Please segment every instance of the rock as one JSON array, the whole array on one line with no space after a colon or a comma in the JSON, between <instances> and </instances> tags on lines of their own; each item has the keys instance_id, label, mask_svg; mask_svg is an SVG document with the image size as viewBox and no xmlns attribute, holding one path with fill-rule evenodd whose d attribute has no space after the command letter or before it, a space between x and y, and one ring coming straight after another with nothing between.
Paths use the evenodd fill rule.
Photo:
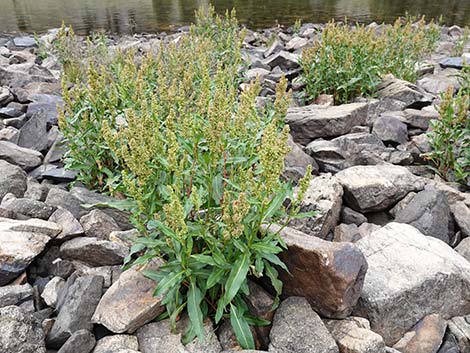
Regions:
<instances>
[{"instance_id":1,"label":"rock","mask_svg":"<svg viewBox=\"0 0 470 353\"><path fill-rule=\"evenodd\" d=\"M464 61L463 57L449 57L440 61L439 64L442 68L452 68L460 70L464 67Z\"/></svg>"},{"instance_id":2,"label":"rock","mask_svg":"<svg viewBox=\"0 0 470 353\"><path fill-rule=\"evenodd\" d=\"M13 96L10 91L8 87L1 87L0 85L0 106L3 106L7 104L13 100Z\"/></svg>"},{"instance_id":3,"label":"rock","mask_svg":"<svg viewBox=\"0 0 470 353\"><path fill-rule=\"evenodd\" d=\"M119 278L119 280L110 287L101 300L93 316L93 322L101 324L114 333L132 333L162 313L166 309L160 303L162 298L153 296L156 285L154 281L146 277L138 270L132 268L123 272Z\"/></svg>"},{"instance_id":4,"label":"rock","mask_svg":"<svg viewBox=\"0 0 470 353\"><path fill-rule=\"evenodd\" d=\"M262 62L264 65L268 65L272 68L279 66L283 70L297 69L299 66L299 56L296 54L294 54L283 50L279 52L268 57Z\"/></svg>"},{"instance_id":5,"label":"rock","mask_svg":"<svg viewBox=\"0 0 470 353\"><path fill-rule=\"evenodd\" d=\"M58 348L64 344L76 331L83 329L91 331L93 327L91 320L94 311L100 299L102 293L103 279L99 276L86 276L77 278L68 289L65 299L54 324L47 338L48 345L53 348Z\"/></svg>"},{"instance_id":6,"label":"rock","mask_svg":"<svg viewBox=\"0 0 470 353\"><path fill-rule=\"evenodd\" d=\"M336 242L349 242L353 243L358 241L359 240L363 237L359 231L359 229L357 225L353 224L340 224L335 228L333 237L333 241Z\"/></svg>"},{"instance_id":7,"label":"rock","mask_svg":"<svg viewBox=\"0 0 470 353\"><path fill-rule=\"evenodd\" d=\"M455 249L459 254L470 262L470 238L468 237L461 241Z\"/></svg>"},{"instance_id":8,"label":"rock","mask_svg":"<svg viewBox=\"0 0 470 353\"><path fill-rule=\"evenodd\" d=\"M0 231L28 232L44 234L52 238L53 238L60 233L61 229L57 224L50 222L42 220L37 219L19 220L15 220L3 218L0 217Z\"/></svg>"},{"instance_id":9,"label":"rock","mask_svg":"<svg viewBox=\"0 0 470 353\"><path fill-rule=\"evenodd\" d=\"M373 125L373 133L377 135L381 140L387 143L391 143L400 144L405 143L408 139L408 132L406 124L400 121L398 118L386 116L379 116L375 121Z\"/></svg>"},{"instance_id":10,"label":"rock","mask_svg":"<svg viewBox=\"0 0 470 353\"><path fill-rule=\"evenodd\" d=\"M83 235L84 231L80 223L75 218L71 212L59 206L55 212L50 216L49 221L53 222L61 226L62 230L56 237L55 240L65 241L78 236Z\"/></svg>"},{"instance_id":11,"label":"rock","mask_svg":"<svg viewBox=\"0 0 470 353\"><path fill-rule=\"evenodd\" d=\"M182 332L184 329L184 319L183 322L183 327L177 327L177 333L173 333L171 329L169 319L151 323L140 328L137 332L137 336L139 344L140 350L143 353L218 353L222 350L216 336L213 331L211 321L205 321L205 327L207 334L204 342L201 342L197 339L184 346L181 342Z\"/></svg>"},{"instance_id":12,"label":"rock","mask_svg":"<svg viewBox=\"0 0 470 353\"><path fill-rule=\"evenodd\" d=\"M313 141L306 146L306 150L315 160L318 163L320 171L328 173L335 173L361 163L357 160L359 159L361 152L360 146L354 142L346 139L338 140L335 139L331 140L324 140L320 138Z\"/></svg>"},{"instance_id":13,"label":"rock","mask_svg":"<svg viewBox=\"0 0 470 353\"><path fill-rule=\"evenodd\" d=\"M15 198L12 194L9 198L7 194L1 203L1 206L6 209L10 210L16 213L32 218L36 218L46 220L50 217L55 210L55 207L49 205L43 202L35 200L24 198Z\"/></svg>"},{"instance_id":14,"label":"rock","mask_svg":"<svg viewBox=\"0 0 470 353\"><path fill-rule=\"evenodd\" d=\"M461 351L459 348L457 341L453 335L448 332L446 332L443 343L438 352L439 353L461 353Z\"/></svg>"},{"instance_id":15,"label":"rock","mask_svg":"<svg viewBox=\"0 0 470 353\"><path fill-rule=\"evenodd\" d=\"M109 241L91 237L77 237L63 243L60 248L60 253L62 258L70 260L79 260L91 266L120 265L122 264L124 259L129 253L129 249L125 246L121 244Z\"/></svg>"},{"instance_id":16,"label":"rock","mask_svg":"<svg viewBox=\"0 0 470 353\"><path fill-rule=\"evenodd\" d=\"M263 57L266 58L270 56L283 50L284 50L284 46L283 45L279 39L275 38L273 42L267 50L263 53Z\"/></svg>"},{"instance_id":17,"label":"rock","mask_svg":"<svg viewBox=\"0 0 470 353\"><path fill-rule=\"evenodd\" d=\"M38 255L43 251L50 238L48 235L37 233L31 233L22 231L0 230L0 286L5 285L23 272L34 259Z\"/></svg>"},{"instance_id":18,"label":"rock","mask_svg":"<svg viewBox=\"0 0 470 353\"><path fill-rule=\"evenodd\" d=\"M306 299L299 297L290 297L282 302L275 314L273 322L273 326L270 335L271 341L269 347L269 352L276 353L339 353L337 345L318 315L312 309Z\"/></svg>"},{"instance_id":19,"label":"rock","mask_svg":"<svg viewBox=\"0 0 470 353\"><path fill-rule=\"evenodd\" d=\"M314 211L318 212L315 216L291 221L289 225L294 228L310 235L325 239L328 234L332 231L337 224L339 220L342 203L343 190L341 185L337 179L329 173L312 179L300 205L301 212L309 212Z\"/></svg>"},{"instance_id":20,"label":"rock","mask_svg":"<svg viewBox=\"0 0 470 353\"><path fill-rule=\"evenodd\" d=\"M470 316L462 317L464 316L459 316L451 319L448 323L448 333L450 337L448 337L449 344L453 349L456 345L458 349L457 352L462 353L467 353L470 349Z\"/></svg>"},{"instance_id":21,"label":"rock","mask_svg":"<svg viewBox=\"0 0 470 353\"><path fill-rule=\"evenodd\" d=\"M325 324L335 340L339 349L339 353L385 353L385 345L381 336L375 333L368 328L361 327L354 320L326 320Z\"/></svg>"},{"instance_id":22,"label":"rock","mask_svg":"<svg viewBox=\"0 0 470 353\"><path fill-rule=\"evenodd\" d=\"M58 297L60 292L64 286L65 282L61 277L54 277L47 283L42 293L41 292L41 296L46 304L51 307L55 308L57 303Z\"/></svg>"},{"instance_id":23,"label":"rock","mask_svg":"<svg viewBox=\"0 0 470 353\"><path fill-rule=\"evenodd\" d=\"M293 141L292 137L289 134L288 144L291 149L285 160L285 170L283 174L284 178L288 180L294 180L297 182L305 175L308 165L312 166L312 171L317 174L318 170L318 166L313 158L303 151L301 147Z\"/></svg>"},{"instance_id":24,"label":"rock","mask_svg":"<svg viewBox=\"0 0 470 353\"><path fill-rule=\"evenodd\" d=\"M16 144L18 140L19 136L19 130L11 126L8 126L0 130L0 140L3 140Z\"/></svg>"},{"instance_id":25,"label":"rock","mask_svg":"<svg viewBox=\"0 0 470 353\"><path fill-rule=\"evenodd\" d=\"M82 210L81 205L82 202L71 194L71 193L66 191L59 188L54 187L50 189L50 190L45 201L47 204L58 207L61 207L69 211L76 219L80 219Z\"/></svg>"},{"instance_id":26,"label":"rock","mask_svg":"<svg viewBox=\"0 0 470 353\"><path fill-rule=\"evenodd\" d=\"M293 37L286 45L286 50L291 51L295 51L303 48L307 46L308 42L309 41L305 38L299 37Z\"/></svg>"},{"instance_id":27,"label":"rock","mask_svg":"<svg viewBox=\"0 0 470 353\"><path fill-rule=\"evenodd\" d=\"M122 231L114 231L109 234L109 240L115 242L120 243L130 248L135 240L140 237L140 232L136 229L130 229L132 230Z\"/></svg>"},{"instance_id":28,"label":"rock","mask_svg":"<svg viewBox=\"0 0 470 353\"><path fill-rule=\"evenodd\" d=\"M289 248L279 255L288 268L291 274L281 270L279 271L280 278L283 282L283 295L288 296L304 296L316 311L323 316L333 318L344 318L351 313L359 297L367 268L367 263L361 252L355 245L348 243L338 243L325 241L287 227L280 231L280 235ZM269 231L274 232L279 231L279 226L270 226Z\"/></svg>"},{"instance_id":29,"label":"rock","mask_svg":"<svg viewBox=\"0 0 470 353\"><path fill-rule=\"evenodd\" d=\"M59 168L52 168L45 171L40 175L44 179L50 180L56 183L69 183L73 181L77 178L77 172L72 170L69 170L61 167Z\"/></svg>"},{"instance_id":30,"label":"rock","mask_svg":"<svg viewBox=\"0 0 470 353\"><path fill-rule=\"evenodd\" d=\"M67 279L75 270L73 263L70 261L66 260L56 259L59 261L55 261L51 264L50 269L50 274L56 276L60 277L64 279Z\"/></svg>"},{"instance_id":31,"label":"rock","mask_svg":"<svg viewBox=\"0 0 470 353\"><path fill-rule=\"evenodd\" d=\"M77 274L81 276L86 275L92 275L99 276L103 277L103 288L107 290L111 285L117 281L122 273L120 266L110 266L90 267L82 263L83 262L73 261L73 265L75 269Z\"/></svg>"},{"instance_id":32,"label":"rock","mask_svg":"<svg viewBox=\"0 0 470 353\"><path fill-rule=\"evenodd\" d=\"M6 141L0 141L0 158L8 162L18 166L27 171L32 169L40 165L42 160L42 154L34 150L29 149L20 147L13 143Z\"/></svg>"},{"instance_id":33,"label":"rock","mask_svg":"<svg viewBox=\"0 0 470 353\"><path fill-rule=\"evenodd\" d=\"M372 330L383 337L386 344L393 345L410 329L428 314L438 313L445 319L458 315L470 313L470 263L443 242L434 238L425 236L412 226L398 223L390 223L355 243L365 255L369 267L359 301L356 310L356 314L368 318L371 324Z\"/></svg>"},{"instance_id":34,"label":"rock","mask_svg":"<svg viewBox=\"0 0 470 353\"><path fill-rule=\"evenodd\" d=\"M25 172L19 167L15 165L11 164L4 160L0 160L0 201L7 193L11 193L17 197L23 197L24 194L27 188L27 177Z\"/></svg>"},{"instance_id":35,"label":"rock","mask_svg":"<svg viewBox=\"0 0 470 353\"><path fill-rule=\"evenodd\" d=\"M354 126L362 125L366 122L368 107L367 103L353 103L337 106L324 106L312 105L289 109L286 118L286 122L290 127L292 135L295 141L304 145L319 137L335 137L349 133Z\"/></svg>"},{"instance_id":36,"label":"rock","mask_svg":"<svg viewBox=\"0 0 470 353\"><path fill-rule=\"evenodd\" d=\"M347 224L355 224L359 227L362 223L367 222L367 218L362 214L346 206L341 209L340 219L341 217L341 222Z\"/></svg>"},{"instance_id":37,"label":"rock","mask_svg":"<svg viewBox=\"0 0 470 353\"><path fill-rule=\"evenodd\" d=\"M395 221L399 223L406 223L411 225L425 235L434 237L443 241L449 244L449 230L452 224L450 209L444 193L433 188L429 187L424 190L417 193L408 203L405 207L397 212L395 216Z\"/></svg>"},{"instance_id":38,"label":"rock","mask_svg":"<svg viewBox=\"0 0 470 353\"><path fill-rule=\"evenodd\" d=\"M79 200L80 204L86 204L90 205L111 203L117 200L114 198L94 192L82 187L73 187L70 192L72 196ZM100 207L100 211L102 211L113 218L122 230L128 230L133 228L133 227L129 220L130 216L129 212L119 210L115 208L107 207ZM78 220L79 218L74 214Z\"/></svg>"},{"instance_id":39,"label":"rock","mask_svg":"<svg viewBox=\"0 0 470 353\"><path fill-rule=\"evenodd\" d=\"M30 199L40 201L45 201L47 194L49 190L50 189L48 185L44 184L39 184L36 180L32 178L28 178L27 181L27 189L25 193L24 192L24 197Z\"/></svg>"},{"instance_id":40,"label":"rock","mask_svg":"<svg viewBox=\"0 0 470 353\"><path fill-rule=\"evenodd\" d=\"M422 78L417 81L417 85L421 87L428 92L432 94L437 95L444 93L451 87L453 87L455 93L460 87L460 84L457 75L459 71L455 69L446 69L440 72L430 75L426 75Z\"/></svg>"},{"instance_id":41,"label":"rock","mask_svg":"<svg viewBox=\"0 0 470 353\"><path fill-rule=\"evenodd\" d=\"M107 353L118 352L121 350L132 350L136 351L139 349L137 337L130 335L114 335L110 336L106 336L97 341L93 353Z\"/></svg>"},{"instance_id":42,"label":"rock","mask_svg":"<svg viewBox=\"0 0 470 353\"><path fill-rule=\"evenodd\" d=\"M429 129L429 121L439 118L439 113L435 110L429 110L429 111L425 109L421 110L411 109L406 109L403 113L403 119L405 123L412 127L413 127L425 130Z\"/></svg>"},{"instance_id":43,"label":"rock","mask_svg":"<svg viewBox=\"0 0 470 353\"><path fill-rule=\"evenodd\" d=\"M42 111L40 111L31 116L31 118L21 127L18 141L18 145L22 147L27 148L38 151L42 151L46 149L48 144L47 135L47 115Z\"/></svg>"},{"instance_id":44,"label":"rock","mask_svg":"<svg viewBox=\"0 0 470 353\"><path fill-rule=\"evenodd\" d=\"M425 317L409 331L392 347L403 353L436 353L441 345L446 330L447 324L445 320L438 314L430 314Z\"/></svg>"},{"instance_id":45,"label":"rock","mask_svg":"<svg viewBox=\"0 0 470 353\"><path fill-rule=\"evenodd\" d=\"M344 189L344 200L346 205L360 212L368 212L385 210L407 195L410 191L418 191L424 189L424 181L410 173L405 167L384 164L373 166L355 166L339 172L336 176Z\"/></svg>"},{"instance_id":46,"label":"rock","mask_svg":"<svg viewBox=\"0 0 470 353\"><path fill-rule=\"evenodd\" d=\"M390 103L398 110L406 108L414 108L418 109L431 104L433 100L433 96L427 93L421 88L406 81L397 79L389 75L384 80L377 88L377 95L383 101L382 104L386 103Z\"/></svg>"},{"instance_id":47,"label":"rock","mask_svg":"<svg viewBox=\"0 0 470 353\"><path fill-rule=\"evenodd\" d=\"M34 318L31 314L25 312L16 306L8 306L0 309L0 351L7 353L46 353L46 349L44 341L44 334L40 322Z\"/></svg>"},{"instance_id":48,"label":"rock","mask_svg":"<svg viewBox=\"0 0 470 353\"><path fill-rule=\"evenodd\" d=\"M84 329L80 329L82 330L75 331L69 339L65 343L60 349L57 353L90 353L95 345L95 338L93 334L89 331Z\"/></svg>"},{"instance_id":49,"label":"rock","mask_svg":"<svg viewBox=\"0 0 470 353\"><path fill-rule=\"evenodd\" d=\"M13 38L13 44L17 47L29 47L38 46L34 37L26 36L22 36L24 37L17 37Z\"/></svg>"},{"instance_id":50,"label":"rock","mask_svg":"<svg viewBox=\"0 0 470 353\"><path fill-rule=\"evenodd\" d=\"M119 231L121 230L113 218L102 211L98 210L92 210L91 212L81 218L80 222L83 227L85 234L89 237L93 237L104 240L109 239L109 234L114 231Z\"/></svg>"},{"instance_id":51,"label":"rock","mask_svg":"<svg viewBox=\"0 0 470 353\"><path fill-rule=\"evenodd\" d=\"M252 68L245 73L245 77L250 81L254 81L259 78L261 82L270 74L270 71L262 68Z\"/></svg>"},{"instance_id":52,"label":"rock","mask_svg":"<svg viewBox=\"0 0 470 353\"><path fill-rule=\"evenodd\" d=\"M470 237L470 211L469 207L466 206L464 202L460 201L461 202L456 202L452 207L452 213L455 220L463 235L467 237Z\"/></svg>"},{"instance_id":53,"label":"rock","mask_svg":"<svg viewBox=\"0 0 470 353\"><path fill-rule=\"evenodd\" d=\"M33 289L30 284L27 283L22 285L18 284L11 285L0 287L0 308L12 305L16 305L18 306L27 301L31 300L33 295Z\"/></svg>"}]
</instances>

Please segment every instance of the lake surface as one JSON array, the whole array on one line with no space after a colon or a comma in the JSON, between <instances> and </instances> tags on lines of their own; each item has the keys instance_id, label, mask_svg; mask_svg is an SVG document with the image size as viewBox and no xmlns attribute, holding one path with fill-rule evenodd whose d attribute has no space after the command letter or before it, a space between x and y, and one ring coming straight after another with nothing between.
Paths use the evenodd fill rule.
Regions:
<instances>
[{"instance_id":1,"label":"lake surface","mask_svg":"<svg viewBox=\"0 0 470 353\"><path fill-rule=\"evenodd\" d=\"M42 32L48 29L60 26L62 21L71 26L78 32L83 34L102 30L120 33L170 31L193 21L195 9L202 5L207 5L210 1L202 0L0 0L0 31L9 31ZM470 25L470 0L301 0L212 0L211 2L219 13L235 7L239 21L253 29L266 28L276 24L291 25L299 18L304 22L326 22L333 18L338 19L348 18L353 21L368 22L391 22L397 17L408 13L414 15L423 14L430 18L442 17L445 24Z\"/></svg>"}]
</instances>

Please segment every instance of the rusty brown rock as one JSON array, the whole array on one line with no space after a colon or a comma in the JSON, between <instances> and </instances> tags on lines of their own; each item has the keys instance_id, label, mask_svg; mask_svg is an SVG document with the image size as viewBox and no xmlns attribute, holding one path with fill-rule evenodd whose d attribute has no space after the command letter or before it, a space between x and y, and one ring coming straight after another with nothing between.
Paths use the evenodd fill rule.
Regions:
<instances>
[{"instance_id":1,"label":"rusty brown rock","mask_svg":"<svg viewBox=\"0 0 470 353\"><path fill-rule=\"evenodd\" d=\"M441 345L447 325L446 321L438 314L432 314L426 316L415 325L411 330L407 332L401 340L392 347L403 353L436 353Z\"/></svg>"},{"instance_id":2,"label":"rusty brown rock","mask_svg":"<svg viewBox=\"0 0 470 353\"><path fill-rule=\"evenodd\" d=\"M132 333L145 324L152 320L164 311L164 307L160 305L162 298L153 296L156 284L154 281L146 277L138 269L132 268L122 273L118 281L113 284L104 295L98 305L92 319L93 322L101 324L114 333Z\"/></svg>"},{"instance_id":3,"label":"rusty brown rock","mask_svg":"<svg viewBox=\"0 0 470 353\"><path fill-rule=\"evenodd\" d=\"M286 226L280 233L289 249L280 254L280 258L287 266L292 275L280 270L280 278L284 284L283 295L288 296L304 296L312 306L314 310L323 316L331 318L345 318L351 313L360 295L368 265L363 254L354 244L348 243L329 242L293 229ZM274 233L279 230L279 226L272 226L268 229Z\"/></svg>"}]
</instances>

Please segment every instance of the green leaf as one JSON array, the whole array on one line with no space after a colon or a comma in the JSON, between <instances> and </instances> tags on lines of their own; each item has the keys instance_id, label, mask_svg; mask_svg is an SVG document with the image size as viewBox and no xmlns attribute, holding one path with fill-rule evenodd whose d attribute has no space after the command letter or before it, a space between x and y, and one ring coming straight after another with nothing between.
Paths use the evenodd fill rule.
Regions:
<instances>
[{"instance_id":1,"label":"green leaf","mask_svg":"<svg viewBox=\"0 0 470 353\"><path fill-rule=\"evenodd\" d=\"M312 211L308 212L305 212L292 215L291 214L291 219L303 219L313 217L317 215L318 215L318 211Z\"/></svg>"},{"instance_id":2,"label":"green leaf","mask_svg":"<svg viewBox=\"0 0 470 353\"><path fill-rule=\"evenodd\" d=\"M191 258L195 259L195 260L204 264L215 266L217 266L216 262L215 261L211 256L200 254L195 254L191 255Z\"/></svg>"},{"instance_id":3,"label":"green leaf","mask_svg":"<svg viewBox=\"0 0 470 353\"><path fill-rule=\"evenodd\" d=\"M262 221L263 222L268 219L272 217L279 209L282 205L286 197L285 189L284 191L279 190L279 191L276 195L271 201L266 211L263 216Z\"/></svg>"},{"instance_id":4,"label":"green leaf","mask_svg":"<svg viewBox=\"0 0 470 353\"><path fill-rule=\"evenodd\" d=\"M225 290L224 301L225 305L229 304L234 297L235 297L244 281L246 281L247 275L249 268L249 264L250 254L243 254L241 258L236 261L230 273L225 286Z\"/></svg>"},{"instance_id":5,"label":"green leaf","mask_svg":"<svg viewBox=\"0 0 470 353\"><path fill-rule=\"evenodd\" d=\"M157 285L154 295L154 296L158 296L162 295L168 291L171 288L180 284L183 278L184 272L185 271L182 271L177 273L173 272L163 277Z\"/></svg>"},{"instance_id":6,"label":"green leaf","mask_svg":"<svg viewBox=\"0 0 470 353\"><path fill-rule=\"evenodd\" d=\"M200 290L197 286L194 278L191 278L187 295L188 295L188 299L187 306L189 318L190 318L191 324L194 329L195 333L201 342L204 342L205 338L205 333L203 321L203 315L200 307L202 299L202 294Z\"/></svg>"},{"instance_id":7,"label":"green leaf","mask_svg":"<svg viewBox=\"0 0 470 353\"><path fill-rule=\"evenodd\" d=\"M270 264L268 261L264 261L265 265L265 270L267 275L270 279L273 286L276 291L276 292L279 296L282 292L282 283L278 278L278 273L276 269L272 266Z\"/></svg>"},{"instance_id":8,"label":"green leaf","mask_svg":"<svg viewBox=\"0 0 470 353\"><path fill-rule=\"evenodd\" d=\"M128 199L124 199L126 200L115 200L107 202L100 202L92 204L82 204L81 206L88 209L97 207L98 208L114 208L123 211L133 211L137 205L135 201Z\"/></svg>"},{"instance_id":9,"label":"green leaf","mask_svg":"<svg viewBox=\"0 0 470 353\"><path fill-rule=\"evenodd\" d=\"M250 327L242 312L238 310L236 306L230 303L230 321L236 337L242 348L247 349L255 349L254 339L251 332Z\"/></svg>"},{"instance_id":10,"label":"green leaf","mask_svg":"<svg viewBox=\"0 0 470 353\"><path fill-rule=\"evenodd\" d=\"M207 280L206 289L210 289L211 288L218 283L223 276L225 272L225 269L218 268L214 268Z\"/></svg>"}]
</instances>

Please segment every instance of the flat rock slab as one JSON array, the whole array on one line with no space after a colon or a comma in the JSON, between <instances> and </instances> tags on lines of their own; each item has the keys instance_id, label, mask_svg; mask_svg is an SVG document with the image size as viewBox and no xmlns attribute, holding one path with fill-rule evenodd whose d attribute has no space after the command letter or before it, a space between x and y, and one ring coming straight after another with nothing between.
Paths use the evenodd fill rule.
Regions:
<instances>
[{"instance_id":1,"label":"flat rock slab","mask_svg":"<svg viewBox=\"0 0 470 353\"><path fill-rule=\"evenodd\" d=\"M343 186L345 194L344 198L346 205L355 210L361 212L375 212L385 210L393 205L412 191L418 191L424 188L425 182L411 173L407 168L388 164L371 166L356 166L343 170L335 175Z\"/></svg>"},{"instance_id":2,"label":"flat rock slab","mask_svg":"<svg viewBox=\"0 0 470 353\"><path fill-rule=\"evenodd\" d=\"M8 162L18 166L27 171L32 169L40 165L42 160L42 155L40 152L30 149L21 147L13 143L6 141L0 141L0 159L6 160Z\"/></svg>"},{"instance_id":3,"label":"flat rock slab","mask_svg":"<svg viewBox=\"0 0 470 353\"><path fill-rule=\"evenodd\" d=\"M163 312L166 309L160 305L162 298L153 296L156 285L154 281L146 277L138 270L131 268L121 274L118 280L110 287L101 300L93 316L93 322L101 324L114 333L132 333Z\"/></svg>"},{"instance_id":4,"label":"flat rock slab","mask_svg":"<svg viewBox=\"0 0 470 353\"><path fill-rule=\"evenodd\" d=\"M357 315L369 318L373 331L381 335L389 346L395 344L405 333L426 316L433 313L438 313L445 319L460 315L470 314L470 263L442 241L431 237L426 237L415 228L406 224L390 223L355 243L366 256L369 267L356 311Z\"/></svg>"},{"instance_id":5,"label":"flat rock slab","mask_svg":"<svg viewBox=\"0 0 470 353\"><path fill-rule=\"evenodd\" d=\"M367 263L361 251L353 244L347 243L329 242L306 234L291 228L286 227L279 233L288 246L288 250L280 254L280 258L287 266L291 274L288 274L280 269L280 278L284 283L283 294L287 296L301 296L307 299L315 311L324 316L332 318L344 318L351 313L359 298L367 269ZM272 225L269 229L274 232L280 229Z\"/></svg>"},{"instance_id":6,"label":"flat rock slab","mask_svg":"<svg viewBox=\"0 0 470 353\"><path fill-rule=\"evenodd\" d=\"M440 61L439 64L442 68L449 68L462 69L464 66L464 58L462 57L449 57Z\"/></svg>"},{"instance_id":7,"label":"flat rock slab","mask_svg":"<svg viewBox=\"0 0 470 353\"><path fill-rule=\"evenodd\" d=\"M364 125L367 119L368 111L368 103L352 103L338 106L327 106L311 105L303 107L293 108L289 108L286 118L286 122L290 127L294 141L305 145L319 137L335 137L349 133L354 126Z\"/></svg>"}]
</instances>

